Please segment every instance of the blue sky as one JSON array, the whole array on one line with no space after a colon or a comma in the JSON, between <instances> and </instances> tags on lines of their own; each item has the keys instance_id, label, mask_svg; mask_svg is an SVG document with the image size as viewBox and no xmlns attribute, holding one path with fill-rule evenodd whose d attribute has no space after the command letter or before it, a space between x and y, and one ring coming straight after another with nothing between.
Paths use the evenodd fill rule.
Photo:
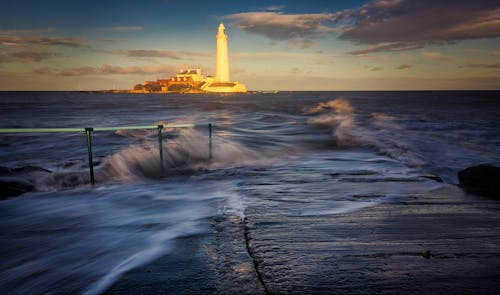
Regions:
<instances>
[{"instance_id":1,"label":"blue sky","mask_svg":"<svg viewBox=\"0 0 500 295\"><path fill-rule=\"evenodd\" d=\"M500 84L500 5L498 1L482 0L473 1L415 0L335 1L190 1L168 0L130 1L17 1L3 0L0 15L0 90L62 90L127 89L146 80L169 77L183 67L201 67L205 74L213 75L215 60L215 36L218 23L224 21L229 35L231 79L246 83L249 90L376 90L427 89L498 89Z\"/></svg>"}]
</instances>

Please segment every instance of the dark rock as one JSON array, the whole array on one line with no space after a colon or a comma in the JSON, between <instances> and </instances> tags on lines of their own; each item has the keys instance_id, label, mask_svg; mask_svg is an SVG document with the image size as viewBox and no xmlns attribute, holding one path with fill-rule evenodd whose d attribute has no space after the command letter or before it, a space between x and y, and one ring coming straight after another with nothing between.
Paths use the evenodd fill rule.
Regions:
<instances>
[{"instance_id":1,"label":"dark rock","mask_svg":"<svg viewBox=\"0 0 500 295\"><path fill-rule=\"evenodd\" d=\"M41 167L33 166L27 165L29 166L17 167L13 168L0 166L0 199L4 199L9 197L18 196L24 193L29 192L35 190L35 179L37 179L52 172L49 170Z\"/></svg>"},{"instance_id":2,"label":"dark rock","mask_svg":"<svg viewBox=\"0 0 500 295\"><path fill-rule=\"evenodd\" d=\"M429 250L427 250L422 253L422 257L427 258L425 259L429 259L431 256L431 254Z\"/></svg>"},{"instance_id":3,"label":"dark rock","mask_svg":"<svg viewBox=\"0 0 500 295\"><path fill-rule=\"evenodd\" d=\"M487 196L491 197L500 198L500 167L498 167L487 165L480 165L467 168L459 172L458 175L460 186L470 193L483 196Z\"/></svg>"},{"instance_id":4,"label":"dark rock","mask_svg":"<svg viewBox=\"0 0 500 295\"><path fill-rule=\"evenodd\" d=\"M11 174L11 168L2 166L0 166L0 175L7 175Z\"/></svg>"},{"instance_id":5,"label":"dark rock","mask_svg":"<svg viewBox=\"0 0 500 295\"><path fill-rule=\"evenodd\" d=\"M35 188L34 184L30 181L26 179L15 177L0 177L0 199L4 199L10 197L17 196L34 190Z\"/></svg>"}]
</instances>

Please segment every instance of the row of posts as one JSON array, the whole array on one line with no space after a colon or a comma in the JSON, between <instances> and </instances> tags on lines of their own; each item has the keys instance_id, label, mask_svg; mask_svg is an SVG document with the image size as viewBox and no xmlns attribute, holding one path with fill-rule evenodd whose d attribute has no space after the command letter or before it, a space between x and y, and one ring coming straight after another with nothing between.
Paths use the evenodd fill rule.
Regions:
<instances>
[{"instance_id":1,"label":"row of posts","mask_svg":"<svg viewBox=\"0 0 500 295\"><path fill-rule=\"evenodd\" d=\"M94 128L90 127L85 129L88 152L88 156L90 176L90 181L93 186L95 184L94 169L93 161L92 146L92 141L91 134L94 130ZM163 136L162 131L165 125L157 125L158 137L159 149L160 167L160 171L163 175L164 172L163 153ZM208 124L209 140L209 160L213 159L212 158L212 124L210 123Z\"/></svg>"}]
</instances>

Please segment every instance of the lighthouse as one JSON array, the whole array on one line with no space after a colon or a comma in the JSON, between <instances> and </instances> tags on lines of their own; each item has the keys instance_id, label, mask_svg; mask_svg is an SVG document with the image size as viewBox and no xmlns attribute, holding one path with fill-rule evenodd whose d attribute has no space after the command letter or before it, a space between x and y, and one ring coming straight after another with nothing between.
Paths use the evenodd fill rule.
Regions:
<instances>
[{"instance_id":1,"label":"lighthouse","mask_svg":"<svg viewBox=\"0 0 500 295\"><path fill-rule=\"evenodd\" d=\"M201 90L209 92L230 93L243 93L247 92L246 85L238 82L230 80L229 66L228 37L226 33L226 29L223 23L220 23L217 30L216 41L216 70L215 77L207 77L204 81L205 83L201 85Z\"/></svg>"},{"instance_id":2,"label":"lighthouse","mask_svg":"<svg viewBox=\"0 0 500 295\"><path fill-rule=\"evenodd\" d=\"M229 61L228 52L227 37L225 27L223 23L220 23L216 37L216 82L230 82L229 69Z\"/></svg>"}]
</instances>

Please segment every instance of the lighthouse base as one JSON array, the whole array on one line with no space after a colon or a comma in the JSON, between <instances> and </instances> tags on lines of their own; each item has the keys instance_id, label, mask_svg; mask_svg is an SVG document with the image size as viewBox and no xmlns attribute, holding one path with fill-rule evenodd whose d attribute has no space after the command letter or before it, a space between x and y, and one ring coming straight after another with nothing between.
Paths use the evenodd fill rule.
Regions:
<instances>
[{"instance_id":1,"label":"lighthouse base","mask_svg":"<svg viewBox=\"0 0 500 295\"><path fill-rule=\"evenodd\" d=\"M213 82L211 83L206 83L204 87L200 88L204 91L210 92L225 93L245 93L247 92L246 85L238 82Z\"/></svg>"}]
</instances>

